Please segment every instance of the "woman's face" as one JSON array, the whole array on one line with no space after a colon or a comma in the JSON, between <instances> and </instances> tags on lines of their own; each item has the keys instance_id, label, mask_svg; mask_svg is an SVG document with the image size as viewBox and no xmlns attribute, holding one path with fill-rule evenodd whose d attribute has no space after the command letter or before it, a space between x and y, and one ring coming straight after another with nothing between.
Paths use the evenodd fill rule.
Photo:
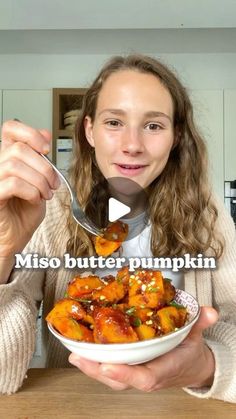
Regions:
<instances>
[{"instance_id":1,"label":"woman's face","mask_svg":"<svg viewBox=\"0 0 236 419\"><path fill-rule=\"evenodd\" d=\"M147 188L162 172L168 160L169 154L174 142L173 113L173 102L170 94L155 76L131 70L123 70L109 76L99 93L95 118L92 123L90 116L85 118L85 128L87 140L94 149L98 166L105 178L118 177L129 178L136 182L143 188Z\"/></svg>"}]
</instances>

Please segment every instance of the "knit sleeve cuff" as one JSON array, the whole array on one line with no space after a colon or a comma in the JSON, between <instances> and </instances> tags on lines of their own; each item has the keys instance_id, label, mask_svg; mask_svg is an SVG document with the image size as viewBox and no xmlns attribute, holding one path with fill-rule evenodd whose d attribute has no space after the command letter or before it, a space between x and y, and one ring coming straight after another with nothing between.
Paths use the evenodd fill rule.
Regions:
<instances>
[{"instance_id":1,"label":"knit sleeve cuff","mask_svg":"<svg viewBox=\"0 0 236 419\"><path fill-rule=\"evenodd\" d=\"M236 381L233 364L232 354L229 348L222 344L206 339L205 341L207 345L212 351L214 355L215 359L215 370L213 383L211 387L193 388L184 387L183 390L192 395L201 398L213 398L231 402L236 402L236 390L235 392L236 385ZM233 381L235 381L235 383L233 386Z\"/></svg>"}]
</instances>

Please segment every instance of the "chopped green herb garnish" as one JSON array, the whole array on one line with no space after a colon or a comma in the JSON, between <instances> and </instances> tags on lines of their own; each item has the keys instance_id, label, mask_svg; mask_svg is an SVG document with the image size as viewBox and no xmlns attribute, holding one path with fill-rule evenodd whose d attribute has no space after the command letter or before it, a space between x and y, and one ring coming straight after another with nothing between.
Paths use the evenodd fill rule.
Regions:
<instances>
[{"instance_id":1,"label":"chopped green herb garnish","mask_svg":"<svg viewBox=\"0 0 236 419\"><path fill-rule=\"evenodd\" d=\"M172 301L169 303L169 306L171 306L175 307L179 309L182 308L186 308L182 305L177 303L178 302Z\"/></svg>"},{"instance_id":2,"label":"chopped green herb garnish","mask_svg":"<svg viewBox=\"0 0 236 419\"><path fill-rule=\"evenodd\" d=\"M159 287L148 287L148 292L157 292L159 289Z\"/></svg>"},{"instance_id":3,"label":"chopped green herb garnish","mask_svg":"<svg viewBox=\"0 0 236 419\"><path fill-rule=\"evenodd\" d=\"M89 304L93 301L91 300L81 298L74 298L75 300L83 303L87 303Z\"/></svg>"},{"instance_id":4,"label":"chopped green herb garnish","mask_svg":"<svg viewBox=\"0 0 236 419\"><path fill-rule=\"evenodd\" d=\"M142 323L140 319L141 318L136 317L133 322L134 326L137 327L141 325Z\"/></svg>"},{"instance_id":5,"label":"chopped green herb garnish","mask_svg":"<svg viewBox=\"0 0 236 419\"><path fill-rule=\"evenodd\" d=\"M168 282L172 282L172 279L168 278L164 278L164 280Z\"/></svg>"},{"instance_id":6,"label":"chopped green herb garnish","mask_svg":"<svg viewBox=\"0 0 236 419\"><path fill-rule=\"evenodd\" d=\"M137 307L133 306L129 308L126 312L126 314L131 315L135 312L136 308Z\"/></svg>"}]
</instances>

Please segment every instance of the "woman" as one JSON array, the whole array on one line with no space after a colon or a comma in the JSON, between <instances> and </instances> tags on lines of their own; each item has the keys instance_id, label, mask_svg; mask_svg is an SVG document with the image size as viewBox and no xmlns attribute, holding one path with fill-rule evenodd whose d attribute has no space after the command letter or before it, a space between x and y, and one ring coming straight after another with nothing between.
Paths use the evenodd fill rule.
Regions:
<instances>
[{"instance_id":1,"label":"woman","mask_svg":"<svg viewBox=\"0 0 236 419\"><path fill-rule=\"evenodd\" d=\"M236 381L232 366L235 362L236 333L234 304L235 299L236 253L234 226L224 207L212 198L206 175L207 166L205 145L194 125L192 107L185 89L170 70L154 59L142 56L130 56L126 58L116 57L106 64L86 94L82 114L76 127L74 160L71 175L80 203L85 209L88 205L92 188L103 178L119 177L130 178L146 190L149 197L149 225L143 233L140 248L132 247L128 241L124 247L125 254L129 256L134 250L145 256L178 256L187 253L194 255L200 253L214 255L218 261L218 267L215 271L203 270L192 270L177 277L173 274L173 282L195 296L202 307L201 316L184 343L169 353L143 365L135 366L103 365L89 362L72 354L68 360L90 376L118 390L134 387L144 391L150 391L172 386L185 386L187 391L200 397L213 397L236 402ZM58 270L11 271L14 264L14 254L22 251L41 255L62 257L66 251L73 255L87 256L93 253L91 237L72 220L64 188L59 188L52 200L53 191L58 188L58 178L38 152L48 153L50 137L46 131L37 131L16 121L8 121L2 127L3 146L0 157L0 224L1 243L0 248L0 276L2 284L0 288L3 349L0 354L1 364L1 392L17 391L22 382L34 349L34 333L37 305L43 298L45 315L52 307L54 302L63 296L68 282L74 274L63 269ZM44 341L47 347L47 366L65 366L68 356L63 347L44 331ZM99 211L94 211L91 204L90 212L97 222L102 222L103 203ZM45 218L45 203L48 199L47 212Z\"/></svg>"}]
</instances>

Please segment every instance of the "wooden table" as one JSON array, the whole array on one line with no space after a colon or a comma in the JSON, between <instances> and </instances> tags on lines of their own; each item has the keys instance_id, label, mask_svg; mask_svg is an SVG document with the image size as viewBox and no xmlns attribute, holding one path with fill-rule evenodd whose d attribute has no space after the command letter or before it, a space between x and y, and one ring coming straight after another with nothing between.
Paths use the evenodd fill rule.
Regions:
<instances>
[{"instance_id":1,"label":"wooden table","mask_svg":"<svg viewBox=\"0 0 236 419\"><path fill-rule=\"evenodd\" d=\"M180 418L184 419L199 418L236 418L236 405L216 400L199 399L186 394L182 389L171 389L150 393L143 393L137 390L115 391L89 378L73 367L66 369L33 369L28 371L28 378L21 389L16 394L9 396L0 396L0 419L46 419L50 418L73 419L77 418L82 419L119 419Z\"/></svg>"}]
</instances>

